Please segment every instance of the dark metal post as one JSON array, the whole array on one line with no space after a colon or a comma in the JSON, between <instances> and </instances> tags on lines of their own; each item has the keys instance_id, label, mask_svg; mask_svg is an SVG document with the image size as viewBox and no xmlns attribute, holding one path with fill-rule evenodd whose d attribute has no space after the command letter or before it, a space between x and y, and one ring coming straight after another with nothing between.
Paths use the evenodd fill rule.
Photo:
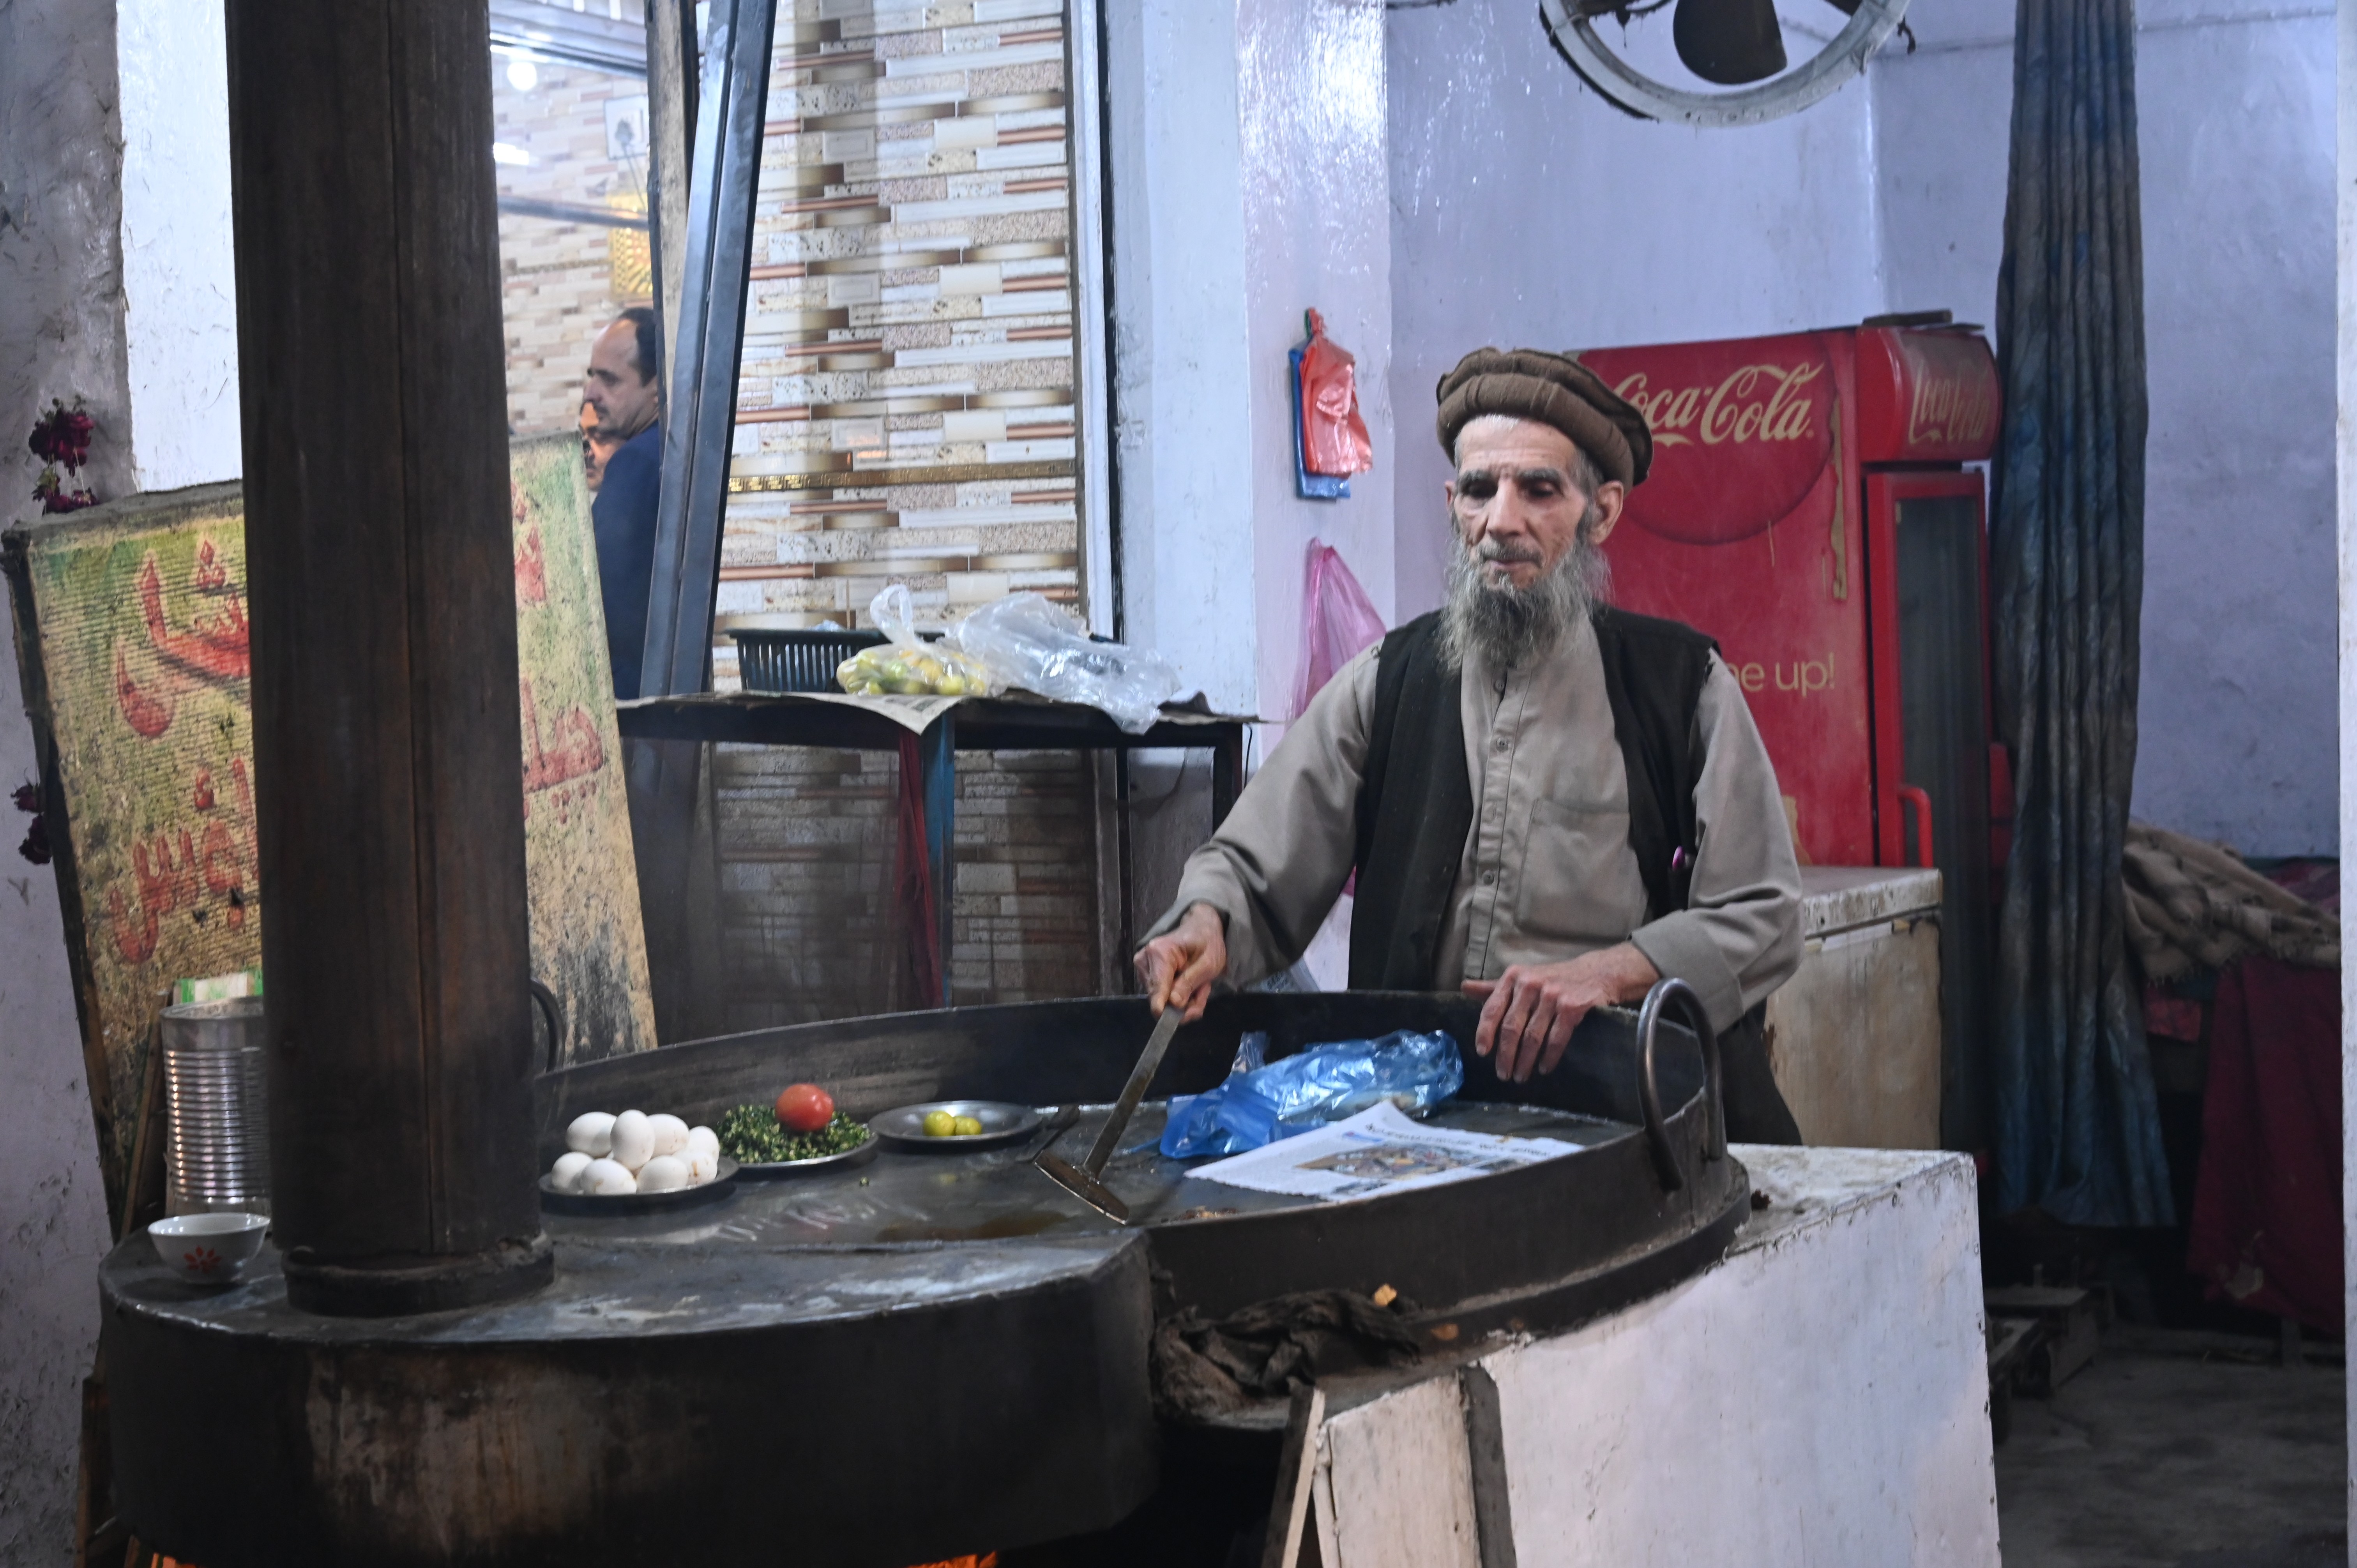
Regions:
<instances>
[{"instance_id":1,"label":"dark metal post","mask_svg":"<svg viewBox=\"0 0 2357 1568\"><path fill-rule=\"evenodd\" d=\"M272 1088L274 1223L294 1305L322 1313L379 1315L465 1305L534 1288L553 1272L535 1189L516 643L486 0L350 0L296 6L229 0L227 16L257 794Z\"/></svg>"},{"instance_id":2,"label":"dark metal post","mask_svg":"<svg viewBox=\"0 0 2357 1568\"><path fill-rule=\"evenodd\" d=\"M676 343L663 414L663 462L640 697L696 692L708 686L714 604L716 588L777 0L718 0L711 8L693 125L693 178L685 207L683 278L677 318L667 325ZM690 1036L712 1018L717 929L690 869L698 855L697 802L709 790L706 747L692 743L630 746L627 775L658 1035L667 1044Z\"/></svg>"},{"instance_id":3,"label":"dark metal post","mask_svg":"<svg viewBox=\"0 0 2357 1568\"><path fill-rule=\"evenodd\" d=\"M640 697L697 692L708 685L714 597L716 592L770 64L776 0L723 0L712 7L694 133L694 179L688 201L683 286L671 390L663 413L663 464Z\"/></svg>"},{"instance_id":4,"label":"dark metal post","mask_svg":"<svg viewBox=\"0 0 2357 1568\"><path fill-rule=\"evenodd\" d=\"M1213 745L1211 791L1212 824L1215 831L1221 825L1239 797L1243 785L1244 733L1243 724L1221 726Z\"/></svg>"},{"instance_id":5,"label":"dark metal post","mask_svg":"<svg viewBox=\"0 0 2357 1568\"><path fill-rule=\"evenodd\" d=\"M952 1005L953 918L955 868L954 851L956 779L955 709L944 711L918 739L929 875L935 897L936 927L933 936L938 961L939 1006Z\"/></svg>"}]
</instances>

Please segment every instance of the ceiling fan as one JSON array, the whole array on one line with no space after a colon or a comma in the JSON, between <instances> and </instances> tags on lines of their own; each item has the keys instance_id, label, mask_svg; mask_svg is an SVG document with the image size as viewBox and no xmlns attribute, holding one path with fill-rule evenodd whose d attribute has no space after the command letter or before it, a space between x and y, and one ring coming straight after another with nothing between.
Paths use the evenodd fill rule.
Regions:
<instances>
[{"instance_id":1,"label":"ceiling fan","mask_svg":"<svg viewBox=\"0 0 2357 1568\"><path fill-rule=\"evenodd\" d=\"M1826 0L1849 18L1840 31L1798 68L1791 67L1773 0L1540 0L1541 22L1555 48L1579 76L1618 107L1637 117L1702 126L1749 125L1796 113L1820 101L1864 70L1867 61L1902 21L1908 0ZM1605 42L1594 24L1604 17L1625 23L1674 5L1673 42L1680 63L1704 81L1736 90L1723 92L1698 91L1659 82L1633 68Z\"/></svg>"}]
</instances>

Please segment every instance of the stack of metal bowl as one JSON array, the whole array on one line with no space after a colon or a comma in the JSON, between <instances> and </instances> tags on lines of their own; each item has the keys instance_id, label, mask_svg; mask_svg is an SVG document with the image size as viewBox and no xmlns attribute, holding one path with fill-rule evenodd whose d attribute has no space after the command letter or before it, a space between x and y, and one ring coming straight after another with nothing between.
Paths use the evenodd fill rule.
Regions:
<instances>
[{"instance_id":1,"label":"stack of metal bowl","mask_svg":"<svg viewBox=\"0 0 2357 1568\"><path fill-rule=\"evenodd\" d=\"M269 1212L269 1153L263 1001L256 997L167 1007L162 1013L162 1044L168 1107L167 1165L172 1213L231 1210Z\"/></svg>"}]
</instances>

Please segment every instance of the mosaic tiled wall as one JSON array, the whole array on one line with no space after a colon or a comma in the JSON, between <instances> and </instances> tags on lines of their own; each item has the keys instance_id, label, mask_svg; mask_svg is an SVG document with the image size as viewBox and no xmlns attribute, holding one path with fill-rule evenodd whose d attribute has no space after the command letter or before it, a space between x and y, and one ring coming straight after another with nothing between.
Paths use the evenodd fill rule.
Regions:
<instances>
[{"instance_id":1,"label":"mosaic tiled wall","mask_svg":"<svg viewBox=\"0 0 2357 1568\"><path fill-rule=\"evenodd\" d=\"M590 344L598 332L626 306L653 303L648 231L503 210L499 216L511 430L520 435L570 430L576 426ZM491 60L500 196L644 217L647 184L645 84L641 79L544 60L517 71L510 59Z\"/></svg>"},{"instance_id":2,"label":"mosaic tiled wall","mask_svg":"<svg viewBox=\"0 0 2357 1568\"><path fill-rule=\"evenodd\" d=\"M864 624L869 599L889 580L909 585L923 621L938 622L1021 588L1077 600L1078 553L1069 114L1063 0L977 0L888 9L883 0L785 0L778 19L718 607L721 618L763 613L772 625Z\"/></svg>"}]
</instances>

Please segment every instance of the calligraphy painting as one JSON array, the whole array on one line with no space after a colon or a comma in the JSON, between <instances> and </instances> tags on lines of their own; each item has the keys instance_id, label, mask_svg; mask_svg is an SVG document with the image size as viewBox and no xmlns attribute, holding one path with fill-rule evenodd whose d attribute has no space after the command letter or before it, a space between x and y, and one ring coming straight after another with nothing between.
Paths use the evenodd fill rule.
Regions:
<instances>
[{"instance_id":1,"label":"calligraphy painting","mask_svg":"<svg viewBox=\"0 0 2357 1568\"><path fill-rule=\"evenodd\" d=\"M258 882L242 489L231 483L125 500L11 530L4 540L20 665L41 764L77 1000L109 1202L117 1202L134 1138L143 1048L166 991L177 981L259 966L264 902ZM555 992L566 1019L564 1060L586 1060L653 1047L655 1036L589 513L576 441L561 437L517 444L511 452L533 975Z\"/></svg>"},{"instance_id":2,"label":"calligraphy painting","mask_svg":"<svg viewBox=\"0 0 2357 1568\"><path fill-rule=\"evenodd\" d=\"M11 532L5 541L21 664L50 805L64 804L67 832L51 833L109 1199L117 1200L135 1132L143 1047L165 992L176 980L245 969L260 963L262 904L257 877L242 496L235 484L133 499Z\"/></svg>"},{"instance_id":3,"label":"calligraphy painting","mask_svg":"<svg viewBox=\"0 0 2357 1568\"><path fill-rule=\"evenodd\" d=\"M593 532L577 438L563 435L516 442L511 448L526 844L534 976L556 993L566 1016L565 1060L585 1061L654 1047L656 1041L619 739L616 723Z\"/></svg>"}]
</instances>

